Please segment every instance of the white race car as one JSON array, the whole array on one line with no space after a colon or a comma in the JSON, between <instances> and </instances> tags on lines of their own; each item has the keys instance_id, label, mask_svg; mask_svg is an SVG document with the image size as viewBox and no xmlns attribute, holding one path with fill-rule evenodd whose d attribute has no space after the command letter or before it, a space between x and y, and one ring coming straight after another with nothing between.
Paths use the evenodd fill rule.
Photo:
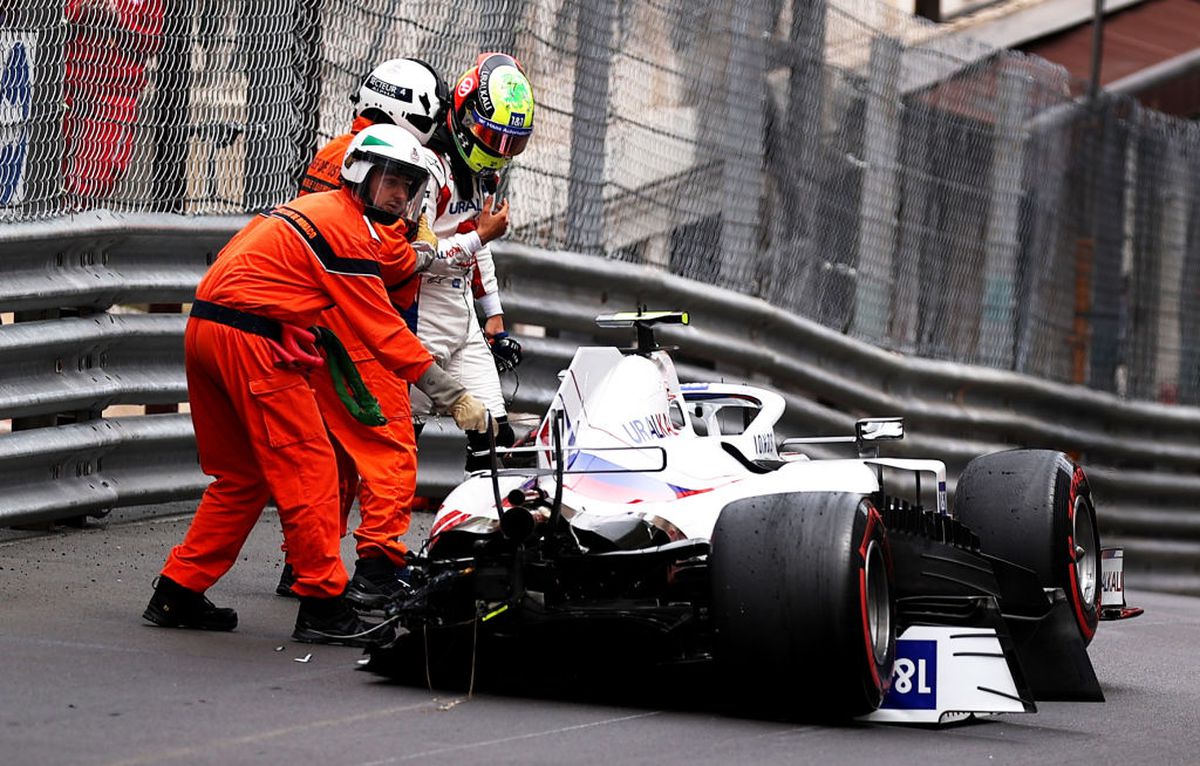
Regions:
<instances>
[{"instance_id":1,"label":"white race car","mask_svg":"<svg viewBox=\"0 0 1200 766\"><path fill-rule=\"evenodd\" d=\"M577 661L614 671L633 665L707 668L721 683L713 692L740 711L778 713L782 696L787 717L935 723L1000 712L1034 712L1036 699L1103 700L1086 648L1100 620L1132 616L1141 611L1124 607L1120 550L1101 550L1095 510L1083 470L1060 452L1016 449L973 459L959 477L954 510L948 509L943 462L878 457L880 444L904 436L900 418L860 419L854 435L777 441L773 428L785 409L781 395L764 389L727 383L680 384L668 351L655 345L655 323L687 323L686 313L640 311L598 317L600 327L636 327L637 346L579 348L529 446L493 451L493 470L474 474L447 496L412 570L413 592L388 607L389 620L398 628L392 641L370 650L369 670L443 685L463 684L488 667L532 675ZM803 453L816 442L839 442L858 448L856 458L812 459ZM525 469L501 466L536 456Z\"/></svg>"}]
</instances>

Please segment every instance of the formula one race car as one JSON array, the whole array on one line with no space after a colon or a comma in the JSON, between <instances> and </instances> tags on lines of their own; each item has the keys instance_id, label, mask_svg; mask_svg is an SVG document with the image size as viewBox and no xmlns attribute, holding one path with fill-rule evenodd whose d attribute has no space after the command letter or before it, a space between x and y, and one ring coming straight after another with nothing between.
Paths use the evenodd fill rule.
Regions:
<instances>
[{"instance_id":1,"label":"formula one race car","mask_svg":"<svg viewBox=\"0 0 1200 766\"><path fill-rule=\"evenodd\" d=\"M900 418L860 419L853 435L777 441L773 428L784 411L783 397L769 390L727 383L680 384L670 355L654 341L653 325L688 322L684 312L638 312L598 317L600 327L636 327L636 348L580 347L528 447L492 450L492 470L475 473L448 495L412 568L412 592L388 606L387 617L397 628L393 640L370 650L369 670L443 686L467 685L487 665L533 675L580 662L618 670L634 661L657 667L704 666L721 685L712 691L744 713L785 704L787 717L933 723L998 712L1034 712L1036 699L1103 700L1086 648L1101 620L1139 613L1124 606L1119 549L1101 550L1096 514L1083 470L1059 451L1016 450L977 457L961 472L953 512L948 506L943 462L878 457L879 445L904 436ZM855 459L812 459L803 451L833 440L858 448ZM501 467L525 456L530 468Z\"/></svg>"}]
</instances>

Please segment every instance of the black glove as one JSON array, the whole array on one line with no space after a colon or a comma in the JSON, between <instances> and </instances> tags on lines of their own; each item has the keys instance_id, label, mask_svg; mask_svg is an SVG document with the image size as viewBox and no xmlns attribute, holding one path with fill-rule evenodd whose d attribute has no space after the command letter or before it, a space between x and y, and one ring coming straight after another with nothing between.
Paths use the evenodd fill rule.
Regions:
<instances>
[{"instance_id":1,"label":"black glove","mask_svg":"<svg viewBox=\"0 0 1200 766\"><path fill-rule=\"evenodd\" d=\"M522 362L522 348L520 343L506 332L499 332L491 340L490 345L498 373L504 373L514 370Z\"/></svg>"}]
</instances>

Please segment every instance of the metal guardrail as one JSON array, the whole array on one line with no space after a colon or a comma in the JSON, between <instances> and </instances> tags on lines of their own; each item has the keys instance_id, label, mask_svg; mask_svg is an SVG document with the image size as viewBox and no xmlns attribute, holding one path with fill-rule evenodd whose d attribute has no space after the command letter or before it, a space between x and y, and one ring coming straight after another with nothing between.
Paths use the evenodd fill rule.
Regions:
<instances>
[{"instance_id":1,"label":"metal guardrail","mask_svg":"<svg viewBox=\"0 0 1200 766\"><path fill-rule=\"evenodd\" d=\"M13 312L59 308L104 310L113 304L174 303L190 301L198 281L217 252L247 220L245 216L190 218L157 214L118 215L103 211L90 211L67 218L34 223L7 224L0 228L0 311Z\"/></svg>"},{"instance_id":2,"label":"metal guardrail","mask_svg":"<svg viewBox=\"0 0 1200 766\"><path fill-rule=\"evenodd\" d=\"M98 419L82 423L15 432L0 436L0 525L13 526L88 515L100 515L117 506L131 506L199 496L210 480L199 471L190 416L182 413L111 419Z\"/></svg>"},{"instance_id":3,"label":"metal guardrail","mask_svg":"<svg viewBox=\"0 0 1200 766\"><path fill-rule=\"evenodd\" d=\"M178 314L107 313L114 305L178 303L191 300L197 282L222 245L245 223L245 217L187 218L163 215L119 215L97 210L54 221L6 225L0 229L0 312L14 312L17 322L0 326L0 420L10 420L13 432L0 434L0 526L41 523L85 515L100 515L115 507L197 497L209 481L197 466L190 416L173 413L105 419L102 411L113 405L171 405L186 401L182 346L185 318Z\"/></svg>"},{"instance_id":4,"label":"metal guardrail","mask_svg":"<svg viewBox=\"0 0 1200 766\"><path fill-rule=\"evenodd\" d=\"M868 346L755 299L631 264L587 256L503 244L496 249L509 323L544 328L546 337L524 334L526 363L504 382L514 412L542 413L578 344L629 343L624 334L596 329L594 315L639 306L689 309L695 320L690 328L659 328L661 342L676 344L679 373L686 380L740 380L768 385L782 392L788 405L779 435L847 433L861 415L903 415L909 435L895 447L900 454L944 459L952 482L972 456L1016 446L1056 448L1073 454L1088 468L1107 540L1125 544L1139 586L1200 594L1200 409L1126 402L1109 395L989 369L905 357ZM245 219L203 220L156 216L90 217L86 225L9 227L0 236L0 311L30 312L40 318L0 326L0 419L32 419L37 426L0 435L0 526L53 521L129 505L197 497L208 481L197 467L189 417L177 414L102 418L101 411L111 404L168 404L186 401L182 364L182 315L98 313L114 302L186 302L208 261ZM463 440L455 428L434 421L421 439L421 492L443 494L461 478Z\"/></svg>"},{"instance_id":5,"label":"metal guardrail","mask_svg":"<svg viewBox=\"0 0 1200 766\"><path fill-rule=\"evenodd\" d=\"M177 314L101 314L86 317L26 322L0 328L0 413L12 418L75 411L99 411L111 405L128 403L145 404L178 403L187 400L181 340L187 317Z\"/></svg>"}]
</instances>

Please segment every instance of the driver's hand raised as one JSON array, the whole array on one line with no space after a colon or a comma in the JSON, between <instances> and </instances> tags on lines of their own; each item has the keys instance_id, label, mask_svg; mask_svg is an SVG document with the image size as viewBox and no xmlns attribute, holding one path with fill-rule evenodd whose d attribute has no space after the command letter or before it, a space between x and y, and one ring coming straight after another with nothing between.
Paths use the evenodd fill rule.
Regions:
<instances>
[{"instance_id":1,"label":"driver's hand raised","mask_svg":"<svg viewBox=\"0 0 1200 766\"><path fill-rule=\"evenodd\" d=\"M497 202L494 195L489 195L485 199L476 223L476 231L482 243L487 243L504 235L507 231L509 220L509 208L507 199Z\"/></svg>"}]
</instances>

